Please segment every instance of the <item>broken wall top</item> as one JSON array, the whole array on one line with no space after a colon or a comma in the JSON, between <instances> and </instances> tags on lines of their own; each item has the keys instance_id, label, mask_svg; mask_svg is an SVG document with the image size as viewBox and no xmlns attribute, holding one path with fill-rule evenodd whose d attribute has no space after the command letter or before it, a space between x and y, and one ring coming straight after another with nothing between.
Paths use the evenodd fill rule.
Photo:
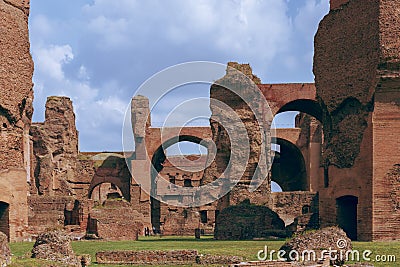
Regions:
<instances>
[{"instance_id":1,"label":"broken wall top","mask_svg":"<svg viewBox=\"0 0 400 267\"><path fill-rule=\"evenodd\" d=\"M388 0L351 0L347 1L331 1L331 11L320 23L315 39L314 70L318 100L324 112L323 121L327 141L324 156L331 163L339 167L351 167L360 152L360 146L365 130L369 124L368 117L374 110L378 85L383 77L399 77L400 57L400 2ZM334 4L341 4L335 8Z\"/></svg>"}]
</instances>

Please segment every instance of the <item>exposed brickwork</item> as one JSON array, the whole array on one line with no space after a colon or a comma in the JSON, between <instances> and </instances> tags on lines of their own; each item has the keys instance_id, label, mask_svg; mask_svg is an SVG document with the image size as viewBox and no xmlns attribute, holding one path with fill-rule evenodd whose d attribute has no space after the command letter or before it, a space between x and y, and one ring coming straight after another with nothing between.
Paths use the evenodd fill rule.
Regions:
<instances>
[{"instance_id":1,"label":"exposed brickwork","mask_svg":"<svg viewBox=\"0 0 400 267\"><path fill-rule=\"evenodd\" d=\"M400 131L400 2L391 0L330 0L331 12L321 21L315 40L314 72L316 84L262 84L259 78L253 74L249 64L228 63L227 75L211 87L210 96L225 103L235 111L245 126L243 133L250 138L250 157L240 181L228 195L209 205L189 209L163 204L149 196L149 192L161 195L166 188L161 187L159 181L173 181L175 186L194 187L213 181L223 173L231 156L232 145L227 132L240 130L237 124L228 123L217 107L211 105L212 115L209 127L187 127L162 129L151 127L149 100L142 95L132 99L132 128L135 140L135 151L130 157L134 174L130 175L123 153L79 153L78 148L78 137L72 103L67 97L50 97L46 104L46 118L44 122L31 125L33 92L32 87L33 62L29 53L28 22L29 0L0 0L0 29L2 36L0 47L0 190L0 229L6 233L11 241L24 240L48 228L63 227L82 231L90 229L102 237L112 239L136 239L144 227L155 228L166 234L192 234L196 228L212 233L218 212L247 199L254 203L273 209L293 231L301 231L319 224L326 226L340 224L356 240L388 240L400 237L399 163ZM212 139L216 144L216 151L210 151L209 159L214 159L204 172L195 170L195 164L206 165L206 157L166 158L162 145L168 146L180 141L203 142L207 144ZM284 111L299 111L296 121L296 129L276 131L274 136L269 136L269 125L266 119ZM236 95L223 86L240 87L245 96L253 86L268 102L272 113L258 100L253 111ZM265 152L270 137L283 149L274 164L279 172L268 175L266 171L270 157ZM190 202L193 196L173 187L165 198L174 199L176 205ZM259 178L268 177L256 192L248 192L248 186L254 173ZM271 179L281 184L283 189L290 192L270 194ZM223 181L228 182L239 170L231 167ZM294 165L288 158L303 161L295 171L289 172ZM241 70L248 79L236 74L233 69ZM260 115L263 119L257 123L255 115ZM242 163L242 158L236 158L233 163ZM115 206L115 198L123 200ZM157 172L150 172L152 163ZM246 145L239 142L243 151Z\"/></svg>"},{"instance_id":2,"label":"exposed brickwork","mask_svg":"<svg viewBox=\"0 0 400 267\"><path fill-rule=\"evenodd\" d=\"M233 123L232 116L232 112L228 112L217 105L210 103L210 108L212 112L210 123L214 141L217 147L216 155L210 155L213 160L210 166L206 169L202 180L202 184L207 184L221 177L222 173L226 171L225 176L230 179L234 178L240 180L239 186L230 192L232 204L238 204L238 202L232 202L240 199L240 195L245 194L249 184L252 179L264 179L267 175L267 165L270 164L266 149L269 145L270 139L268 139L269 128L266 119L273 115L268 112L267 108L262 102L258 103L251 102L254 106L251 109L242 97L246 95L258 97L253 93L259 91L257 84L261 82L254 76L250 67L246 64L228 63L227 74L211 86L210 91L210 98L221 102L233 109L238 117L239 121ZM267 196L270 192L270 181L266 179L263 186L260 187L256 195ZM245 153L238 155L231 155L231 150L235 150L246 151L247 137L249 142L249 158L247 159ZM255 204L268 204L269 198L262 197L260 198L251 198ZM239 166L244 165L242 164L246 163L245 169L242 175ZM232 133L238 134L241 138L235 138ZM232 166L227 170L228 162ZM235 143L231 143L231 138L236 141ZM239 73L236 69L243 72Z\"/></svg>"},{"instance_id":3,"label":"exposed brickwork","mask_svg":"<svg viewBox=\"0 0 400 267\"><path fill-rule=\"evenodd\" d=\"M399 2L386 0L372 1L352 0L332 11L322 21L315 39L314 69L318 98L324 113L323 121L325 136L325 142L323 155L325 168L324 172L325 180L329 182L329 187L320 189L320 212L322 225L336 224L340 219L337 215L336 201L343 196L357 196L357 235L360 240L379 240L397 238L400 233L398 223L400 216L394 209L389 196L394 186L389 184L387 177L394 166L399 163L397 149L392 149L400 146L397 136L400 132L399 124L400 114L399 103L399 58L400 44L398 36L399 30Z\"/></svg>"},{"instance_id":4,"label":"exposed brickwork","mask_svg":"<svg viewBox=\"0 0 400 267\"><path fill-rule=\"evenodd\" d=\"M71 238L64 232L56 230L45 232L38 236L32 250L32 258L42 259L49 260L55 262L59 265L71 266L76 267L81 267L81 259L76 256L72 248L71 243Z\"/></svg>"},{"instance_id":5,"label":"exposed brickwork","mask_svg":"<svg viewBox=\"0 0 400 267\"><path fill-rule=\"evenodd\" d=\"M264 206L249 205L251 203L243 203L238 205L229 207L221 211L217 218L216 223L214 237L220 240L243 240L257 238L265 238L273 236L284 237L287 235L285 228L285 224L274 211Z\"/></svg>"},{"instance_id":6,"label":"exposed brickwork","mask_svg":"<svg viewBox=\"0 0 400 267\"><path fill-rule=\"evenodd\" d=\"M107 200L103 205L94 207L90 214L91 225L89 228L89 232L95 234L100 238L107 240L137 240L139 234L143 234L144 226L143 222L145 221L144 216L132 208L130 203L123 200L116 199L114 200Z\"/></svg>"},{"instance_id":7,"label":"exposed brickwork","mask_svg":"<svg viewBox=\"0 0 400 267\"><path fill-rule=\"evenodd\" d=\"M333 10L337 9L342 8L343 5L348 3L351 0L330 0L330 9Z\"/></svg>"},{"instance_id":8,"label":"exposed brickwork","mask_svg":"<svg viewBox=\"0 0 400 267\"><path fill-rule=\"evenodd\" d=\"M8 236L2 232L0 232L0 266L6 266L10 264L11 264L11 251L9 247L8 240Z\"/></svg>"},{"instance_id":9,"label":"exposed brickwork","mask_svg":"<svg viewBox=\"0 0 400 267\"><path fill-rule=\"evenodd\" d=\"M96 253L96 259L97 263L104 264L130 264L153 265L176 264L192 264L196 262L196 257L198 256L198 252L195 250L180 250L164 251L152 250L150 251L102 251Z\"/></svg>"},{"instance_id":10,"label":"exposed brickwork","mask_svg":"<svg viewBox=\"0 0 400 267\"><path fill-rule=\"evenodd\" d=\"M322 259L327 256L323 254L323 250L332 250L330 261L331 266L341 266L345 263L346 259L346 252L352 250L352 245L351 240L347 237L345 232L341 229L337 227L329 227L318 230L304 233L293 238L285 243L280 249L286 252L286 253L283 257L290 259L290 251L297 251L300 255L304 255L303 252L306 251L314 251L316 255L316 259ZM309 260L306 259L302 260L299 261L309 261L313 262L313 259Z\"/></svg>"},{"instance_id":11,"label":"exposed brickwork","mask_svg":"<svg viewBox=\"0 0 400 267\"><path fill-rule=\"evenodd\" d=\"M272 210L276 212L279 216L285 223L286 226L293 224L293 231L302 231L310 229L314 229L319 227L318 219L319 215L318 213L319 207L318 195L316 193L304 192L279 192L275 193L272 193Z\"/></svg>"},{"instance_id":12,"label":"exposed brickwork","mask_svg":"<svg viewBox=\"0 0 400 267\"><path fill-rule=\"evenodd\" d=\"M48 97L46 104L45 123L32 124L31 133L33 140L33 145L36 162L35 171L33 180L35 181L36 187L40 195L73 195L74 193L69 183L75 179L75 171L77 166L78 146L78 134L75 124L75 115L73 111L72 102L69 98L63 97Z\"/></svg>"},{"instance_id":13,"label":"exposed brickwork","mask_svg":"<svg viewBox=\"0 0 400 267\"><path fill-rule=\"evenodd\" d=\"M67 209L68 204L74 203L74 198L66 196L28 196L29 214L29 232L34 235L41 233L49 229L62 228L65 223L65 213Z\"/></svg>"},{"instance_id":14,"label":"exposed brickwork","mask_svg":"<svg viewBox=\"0 0 400 267\"><path fill-rule=\"evenodd\" d=\"M353 0L341 10L333 11L321 21L316 37L315 44L314 69L318 97L319 101L325 112L324 127L327 146L324 156L329 163L341 167L351 167L354 163L355 158L359 155L359 149L365 129L368 125L367 120L368 113L372 111L373 105L373 96L377 81L376 77L379 58L379 32L378 23L379 1L367 1Z\"/></svg>"},{"instance_id":15,"label":"exposed brickwork","mask_svg":"<svg viewBox=\"0 0 400 267\"><path fill-rule=\"evenodd\" d=\"M26 238L25 233L27 226L27 188L26 183L29 177L30 165L30 155L29 130L33 110L32 106L33 94L32 86L33 63L31 58L28 31L28 16L29 4L24 1L6 1L0 0L0 30L1 34L0 51L0 166L0 187L1 195L0 200L9 205L8 216L9 222L8 235L11 241L22 240ZM24 7L24 12L18 8Z\"/></svg>"}]
</instances>

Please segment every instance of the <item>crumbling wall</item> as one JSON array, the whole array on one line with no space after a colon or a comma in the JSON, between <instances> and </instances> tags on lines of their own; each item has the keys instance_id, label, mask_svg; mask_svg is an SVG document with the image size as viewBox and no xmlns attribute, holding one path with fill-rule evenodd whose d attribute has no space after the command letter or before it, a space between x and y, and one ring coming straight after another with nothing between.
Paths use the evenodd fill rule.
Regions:
<instances>
[{"instance_id":1,"label":"crumbling wall","mask_svg":"<svg viewBox=\"0 0 400 267\"><path fill-rule=\"evenodd\" d=\"M286 226L291 225L291 230L296 232L300 232L305 230L314 229L318 228L319 224L318 215L318 194L309 192L276 192L272 194L272 210L278 214L280 218L284 221Z\"/></svg>"},{"instance_id":2,"label":"crumbling wall","mask_svg":"<svg viewBox=\"0 0 400 267\"><path fill-rule=\"evenodd\" d=\"M90 226L88 232L96 235L100 238L107 240L138 240L138 235L143 234L146 220L144 216L135 210L129 202L121 199L117 199L113 200L106 200L104 204L95 207L90 214Z\"/></svg>"},{"instance_id":3,"label":"crumbling wall","mask_svg":"<svg viewBox=\"0 0 400 267\"><path fill-rule=\"evenodd\" d=\"M29 231L31 235L36 235L50 229L60 229L64 227L65 221L65 213L69 205L74 203L75 201L73 197L63 196L52 197L48 196L29 196L28 200L29 208Z\"/></svg>"},{"instance_id":4,"label":"crumbling wall","mask_svg":"<svg viewBox=\"0 0 400 267\"><path fill-rule=\"evenodd\" d=\"M196 263L196 259L198 256L198 252L195 250L178 250L166 251L150 250L148 251L101 251L96 253L96 261L101 264L116 264L149 265L147 264L154 265L170 265L175 264L179 265L188 264L192 264Z\"/></svg>"},{"instance_id":5,"label":"crumbling wall","mask_svg":"<svg viewBox=\"0 0 400 267\"><path fill-rule=\"evenodd\" d=\"M33 85L32 81L33 69L33 64L29 49L30 49L28 30L28 14L29 4L22 4L26 1L18 1L16 0L11 2L2 0L0 3L0 15L2 19L0 22L0 27L2 38L0 45L0 66L2 71L0 73L0 133L2 137L0 140L0 161L2 162L1 169L20 168L25 169L26 158L24 161L24 148L29 145L27 137L31 121L33 110L32 106L33 96Z\"/></svg>"},{"instance_id":6,"label":"crumbling wall","mask_svg":"<svg viewBox=\"0 0 400 267\"><path fill-rule=\"evenodd\" d=\"M355 158L359 155L360 145L365 130L368 125L367 118L369 113L372 112L374 91L377 83L377 67L379 60L379 54L378 1L369 1L352 0L343 9L332 11L321 21L315 40L314 69L318 100L325 113L323 122L327 146L324 155L327 164L335 165L341 168L349 168L354 164Z\"/></svg>"},{"instance_id":7,"label":"crumbling wall","mask_svg":"<svg viewBox=\"0 0 400 267\"><path fill-rule=\"evenodd\" d=\"M39 195L73 195L74 193L71 187L70 183L75 181L78 153L78 134L75 124L75 115L73 111L72 102L68 97L48 97L46 104L45 122L33 124L31 128L31 132L33 143L34 154L36 158L36 163L34 177L36 188Z\"/></svg>"},{"instance_id":8,"label":"crumbling wall","mask_svg":"<svg viewBox=\"0 0 400 267\"><path fill-rule=\"evenodd\" d=\"M254 94L254 90L260 91L256 84L260 84L260 79L253 75L251 68L248 64L241 64L230 62L228 66L226 75L211 86L210 91L210 98L221 102L232 108L236 114L232 117L228 116L227 112L211 102L210 107L212 114L210 120L213 141L215 142L217 151L214 159L204 173L202 184L207 184L221 177L222 173L228 168L227 179L237 178L238 166L245 164L245 170L238 184L230 193L232 201L236 200L240 201L243 194L248 195L247 189L254 175L256 179L261 179L267 175L266 171L267 161L266 150L268 140L266 133L269 127L265 121L256 119L269 117L262 102L251 101L254 106L254 110L236 93L250 97L258 97L258 94ZM247 146L246 136L241 136L242 141L228 134L240 130L242 125L244 126L249 143L249 148L243 147L240 149L241 153L249 149L249 159L244 155L231 155L232 146L232 142L236 142L238 146ZM267 179L264 183L253 195L251 199L253 203L267 204L269 200L270 186L270 181ZM233 123L234 116L238 116L240 121ZM215 155L209 155L211 159ZM239 122L241 125L234 125Z\"/></svg>"},{"instance_id":9,"label":"crumbling wall","mask_svg":"<svg viewBox=\"0 0 400 267\"><path fill-rule=\"evenodd\" d=\"M343 4L336 1L331 2L332 7L330 12L321 22L315 40L314 70L318 99L323 111L323 121L325 142L323 150L324 184L320 191L321 226L337 224L335 199L344 196L353 196L358 198L357 219L358 240L375 240L390 239L399 235L400 229L394 227L389 230L386 226L399 220L400 214L394 211L388 200L388 196L392 189L388 184L386 176L394 165L399 163L398 152L400 145L397 137L400 133L399 127L400 115L399 101L400 103L400 81L399 77L400 47L399 35L400 29L400 5L399 1L381 0L351 0Z\"/></svg>"},{"instance_id":10,"label":"crumbling wall","mask_svg":"<svg viewBox=\"0 0 400 267\"><path fill-rule=\"evenodd\" d=\"M285 224L274 211L264 206L251 205L249 200L239 204L231 206L221 211L218 216L216 222L214 237L219 240L243 240L257 238L265 238L273 236L278 237L286 237Z\"/></svg>"},{"instance_id":11,"label":"crumbling wall","mask_svg":"<svg viewBox=\"0 0 400 267\"><path fill-rule=\"evenodd\" d=\"M30 52L28 29L29 1L16 0L8 1L0 0L0 30L1 34L0 51L0 172L0 196L9 206L9 237L11 241L25 239L27 224L27 201L26 196L27 189L26 184L29 180L30 162L30 150L29 131L33 110L32 106L33 96L33 85L32 81L33 69L33 64Z\"/></svg>"}]
</instances>

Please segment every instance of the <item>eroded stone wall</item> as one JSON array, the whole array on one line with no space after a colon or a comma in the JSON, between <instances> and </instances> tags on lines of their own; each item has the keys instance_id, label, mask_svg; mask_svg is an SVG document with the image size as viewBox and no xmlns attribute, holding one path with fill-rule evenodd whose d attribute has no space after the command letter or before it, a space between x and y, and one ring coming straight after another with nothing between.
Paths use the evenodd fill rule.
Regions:
<instances>
[{"instance_id":1,"label":"eroded stone wall","mask_svg":"<svg viewBox=\"0 0 400 267\"><path fill-rule=\"evenodd\" d=\"M176 264L180 265L185 264L192 264L196 263L196 259L199 253L195 250L184 250L162 251L153 250L151 251L102 251L96 253L96 261L101 264L129 264L138 265L144 264L148 265L169 264Z\"/></svg>"},{"instance_id":2,"label":"eroded stone wall","mask_svg":"<svg viewBox=\"0 0 400 267\"><path fill-rule=\"evenodd\" d=\"M91 233L96 235L100 238L107 240L137 240L139 235L143 235L145 226L150 227L143 223L145 220L144 216L135 210L130 203L121 199L114 200L108 200L102 205L95 206L90 215L90 225L88 231Z\"/></svg>"},{"instance_id":3,"label":"eroded stone wall","mask_svg":"<svg viewBox=\"0 0 400 267\"><path fill-rule=\"evenodd\" d=\"M66 97L49 97L46 102L45 123L36 123L32 125L31 130L35 160L35 170L33 176L34 186L33 193L36 189L39 195L75 195L71 187L70 183L74 181L76 173L78 153L78 134L75 124L75 115L73 111L72 101Z\"/></svg>"},{"instance_id":4,"label":"eroded stone wall","mask_svg":"<svg viewBox=\"0 0 400 267\"><path fill-rule=\"evenodd\" d=\"M291 230L296 232L300 232L311 229L315 229L319 227L319 215L318 211L319 207L318 194L309 192L276 192L272 194L272 210L276 212L279 216L285 223L286 227L290 225Z\"/></svg>"},{"instance_id":5,"label":"eroded stone wall","mask_svg":"<svg viewBox=\"0 0 400 267\"><path fill-rule=\"evenodd\" d=\"M399 29L400 21L399 10L400 2L387 0L351 0L340 6L338 1L332 1L332 10L321 22L315 40L314 70L316 81L318 100L323 110L323 120L325 143L323 150L324 184L320 191L320 208L322 225L336 224L338 219L336 215L337 210L335 201L342 196L353 196L357 198L357 235L359 240L379 240L396 238L399 234L398 222L400 215L390 204L390 192L395 185L389 185L386 177L392 168L399 163L398 149L400 145L397 136L400 132L399 128L400 112L399 106L400 92L399 67L400 55Z\"/></svg>"},{"instance_id":6,"label":"eroded stone wall","mask_svg":"<svg viewBox=\"0 0 400 267\"><path fill-rule=\"evenodd\" d=\"M229 200L232 204L237 204L250 194L247 190L252 179L261 179L267 176L266 168L269 163L266 149L269 145L268 132L269 134L269 126L265 120L268 116L267 107L260 102L252 102L252 109L242 96L253 97L259 97L253 91L259 91L257 86L260 82L259 78L252 74L251 67L247 64L241 64L230 62L228 66L226 75L211 86L210 93L210 98L226 104L229 108L233 109L234 115L217 104L210 103L210 107L212 114L210 121L213 139L216 145L216 153L214 159L204 173L202 184L207 184L223 176L225 170L225 178L229 180L236 179L240 180L230 193ZM266 179L258 189L252 193L251 199L253 203L262 204L268 204L270 191L270 180ZM232 141L239 147L240 152L235 155L231 155L231 150L235 150ZM244 126L244 132L238 134L240 137L235 137L231 134L234 132L238 133L242 126ZM238 175L241 171L239 167L243 165L246 162L244 173L239 178ZM248 145L249 151L249 159L242 152L246 151ZM236 115L240 121L234 123ZM209 156L213 158L214 154Z\"/></svg>"},{"instance_id":7,"label":"eroded stone wall","mask_svg":"<svg viewBox=\"0 0 400 267\"><path fill-rule=\"evenodd\" d=\"M2 201L9 203L9 219L10 227L8 235L10 240L14 241L24 239L27 226L27 188L26 183L29 177L30 163L29 157L30 151L29 130L33 110L32 106L33 96L32 84L33 66L30 50L28 27L29 1L16 0L8 1L0 0L0 30L1 34L0 51L0 160L1 164L0 169L0 188Z\"/></svg>"}]
</instances>

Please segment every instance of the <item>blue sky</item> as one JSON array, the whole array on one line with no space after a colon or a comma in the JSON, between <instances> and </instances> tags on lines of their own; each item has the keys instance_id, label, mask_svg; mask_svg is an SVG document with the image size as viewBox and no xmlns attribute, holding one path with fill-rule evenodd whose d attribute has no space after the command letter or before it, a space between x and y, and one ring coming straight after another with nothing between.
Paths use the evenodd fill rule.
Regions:
<instances>
[{"instance_id":1,"label":"blue sky","mask_svg":"<svg viewBox=\"0 0 400 267\"><path fill-rule=\"evenodd\" d=\"M299 82L313 82L314 77L312 73L313 38L320 20L329 11L329 0L145 0L82 0L78 1L64 0L32 0L29 24L30 29L31 49L35 65L34 80L34 121L43 121L46 96L57 95L69 96L73 101L80 138L80 151L122 151L121 133L125 110L132 96L140 85L155 73L175 64L191 61L211 61L225 64L229 61L236 61L251 64L254 73L260 77L264 83ZM165 100L164 106L154 111L154 121L162 120L171 103ZM188 97L207 95L207 87L188 93Z\"/></svg>"}]
</instances>

